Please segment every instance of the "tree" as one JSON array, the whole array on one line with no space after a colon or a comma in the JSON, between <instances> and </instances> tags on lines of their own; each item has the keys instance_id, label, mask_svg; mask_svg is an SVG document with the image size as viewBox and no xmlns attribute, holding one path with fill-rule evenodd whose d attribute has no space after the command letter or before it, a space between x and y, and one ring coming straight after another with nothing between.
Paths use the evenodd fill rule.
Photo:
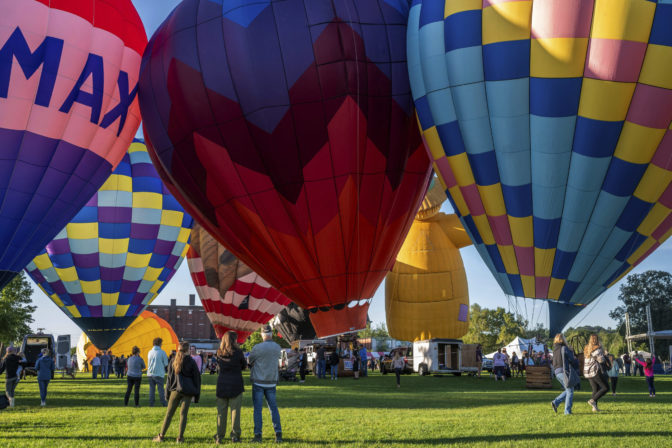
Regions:
<instances>
[{"instance_id":1,"label":"tree","mask_svg":"<svg viewBox=\"0 0 672 448\"><path fill-rule=\"evenodd\" d=\"M263 341L261 334L261 328L260 328L249 336L247 340L241 345L241 349L246 352L251 351L254 346ZM273 329L273 341L279 344L283 348L290 348L288 341L278 336L277 330Z\"/></svg>"},{"instance_id":2,"label":"tree","mask_svg":"<svg viewBox=\"0 0 672 448\"><path fill-rule=\"evenodd\" d=\"M380 323L374 326L371 325L371 322L368 322L366 328L358 332L358 338L362 338L381 339L390 337L386 327L386 323Z\"/></svg>"},{"instance_id":3,"label":"tree","mask_svg":"<svg viewBox=\"0 0 672 448\"><path fill-rule=\"evenodd\" d=\"M507 344L517 336L523 337L525 334L527 322L522 319L521 317L507 311L501 307L493 310L485 308L481 308L478 304L472 304L470 314L470 325L468 333L463 339L465 343L480 343L483 347L484 353L489 353Z\"/></svg>"},{"instance_id":4,"label":"tree","mask_svg":"<svg viewBox=\"0 0 672 448\"><path fill-rule=\"evenodd\" d=\"M35 311L36 307L32 305L31 297L33 290L30 284L26 279L23 271L13 279L0 293L0 341L10 342L18 342L22 339L24 335L31 333L29 325L33 322L32 313Z\"/></svg>"},{"instance_id":5,"label":"tree","mask_svg":"<svg viewBox=\"0 0 672 448\"><path fill-rule=\"evenodd\" d=\"M652 322L654 331L671 329L672 325L672 274L662 271L649 270L641 274L632 274L627 277L626 283L620 286L618 300L624 304L609 312L609 316L618 322L621 327L621 334L625 333L625 313L629 313L632 334L646 333L648 329L646 314L646 304L651 305ZM657 341L656 346L656 353L662 354L666 353L668 341Z\"/></svg>"}]
</instances>

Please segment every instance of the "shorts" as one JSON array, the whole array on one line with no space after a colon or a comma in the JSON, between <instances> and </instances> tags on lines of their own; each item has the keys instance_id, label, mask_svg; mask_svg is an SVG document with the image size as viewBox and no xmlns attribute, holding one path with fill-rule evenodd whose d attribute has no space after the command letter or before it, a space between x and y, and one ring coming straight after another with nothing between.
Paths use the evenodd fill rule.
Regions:
<instances>
[{"instance_id":1,"label":"shorts","mask_svg":"<svg viewBox=\"0 0 672 448\"><path fill-rule=\"evenodd\" d=\"M494 374L497 376L505 376L506 368L505 366L495 366L494 369Z\"/></svg>"}]
</instances>

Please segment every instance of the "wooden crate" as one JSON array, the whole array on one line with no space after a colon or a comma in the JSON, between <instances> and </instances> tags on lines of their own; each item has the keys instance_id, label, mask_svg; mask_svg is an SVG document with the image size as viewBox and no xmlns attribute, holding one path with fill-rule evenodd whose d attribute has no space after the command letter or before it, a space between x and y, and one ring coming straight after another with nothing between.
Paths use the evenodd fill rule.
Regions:
<instances>
[{"instance_id":1,"label":"wooden crate","mask_svg":"<svg viewBox=\"0 0 672 448\"><path fill-rule=\"evenodd\" d=\"M526 366L526 387L532 389L548 389L552 388L550 372L551 374L550 367L546 366Z\"/></svg>"}]
</instances>

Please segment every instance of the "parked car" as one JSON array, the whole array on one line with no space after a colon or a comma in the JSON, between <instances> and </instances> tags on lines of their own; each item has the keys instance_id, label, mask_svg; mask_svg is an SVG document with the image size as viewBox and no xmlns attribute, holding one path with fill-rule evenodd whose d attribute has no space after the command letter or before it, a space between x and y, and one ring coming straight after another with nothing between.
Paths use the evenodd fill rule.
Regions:
<instances>
[{"instance_id":1,"label":"parked car","mask_svg":"<svg viewBox=\"0 0 672 448\"><path fill-rule=\"evenodd\" d=\"M482 361L482 369L483 371L487 371L491 373L493 372L493 360L490 358L486 358L484 357Z\"/></svg>"},{"instance_id":2,"label":"parked car","mask_svg":"<svg viewBox=\"0 0 672 448\"><path fill-rule=\"evenodd\" d=\"M394 372L394 368L392 366L393 359L396 353L398 352L400 356L404 358L405 366L401 373L413 373L413 346L407 346L405 347L398 347L392 350L386 355L383 356L381 360L381 373L385 374Z\"/></svg>"}]
</instances>

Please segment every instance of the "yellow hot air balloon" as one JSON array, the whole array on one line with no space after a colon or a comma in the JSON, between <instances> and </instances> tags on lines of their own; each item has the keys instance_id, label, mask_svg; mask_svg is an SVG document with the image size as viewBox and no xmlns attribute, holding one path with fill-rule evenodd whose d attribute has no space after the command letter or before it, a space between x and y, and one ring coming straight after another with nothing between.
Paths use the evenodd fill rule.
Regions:
<instances>
[{"instance_id":1,"label":"yellow hot air balloon","mask_svg":"<svg viewBox=\"0 0 672 448\"><path fill-rule=\"evenodd\" d=\"M147 365L148 361L147 357L148 353L153 347L153 341L156 337L163 339L162 348L167 354L176 349L179 342L178 337L169 323L152 312L147 311L143 311L140 316L136 319L109 350L116 356L125 355L127 358L132 352L132 347L137 346L140 350L140 355ZM92 358L101 351L90 340L86 334L82 333L77 345L77 357L80 371L84 369L82 360L86 358L90 366Z\"/></svg>"},{"instance_id":2,"label":"yellow hot air balloon","mask_svg":"<svg viewBox=\"0 0 672 448\"><path fill-rule=\"evenodd\" d=\"M449 215L439 212L441 205L447 198L439 182L434 181L428 192L397 257L395 265L386 278L386 314L389 334L396 339L410 341L438 338L459 338L468 332L468 319L469 301L466 275L459 249L472 244L457 216L453 214Z\"/></svg>"}]
</instances>

